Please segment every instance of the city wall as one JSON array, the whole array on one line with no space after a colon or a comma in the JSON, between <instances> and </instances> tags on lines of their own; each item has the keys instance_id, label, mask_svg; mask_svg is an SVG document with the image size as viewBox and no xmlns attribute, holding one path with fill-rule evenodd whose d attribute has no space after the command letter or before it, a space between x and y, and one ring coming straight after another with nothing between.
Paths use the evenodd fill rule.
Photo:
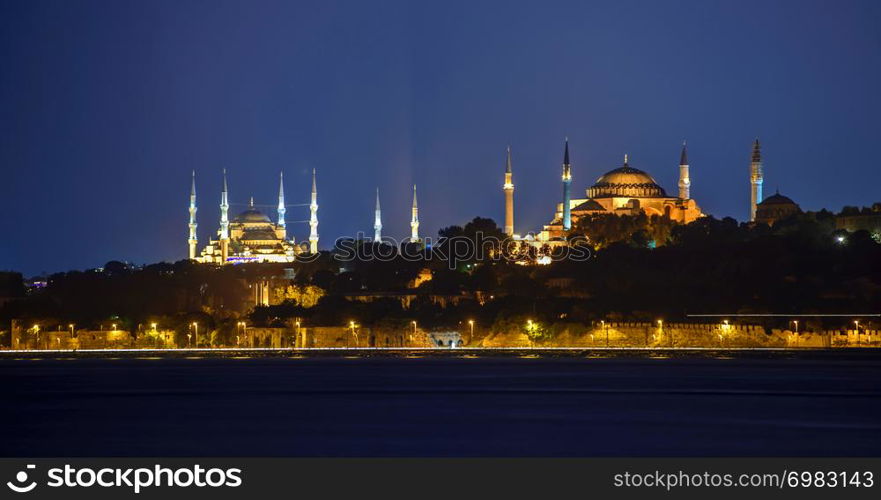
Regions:
<instances>
[{"instance_id":1,"label":"city wall","mask_svg":"<svg viewBox=\"0 0 881 500\"><path fill-rule=\"evenodd\" d=\"M575 325L556 329L554 334L530 335L526 328L505 332L491 332L477 328L472 336L470 331L444 330L426 330L416 327L403 329L369 328L358 326L300 327L293 324L286 327L272 328L247 327L226 344L215 343L214 347L284 348L316 348L475 347L639 347L643 348L676 347L731 348L758 347L794 348L881 347L881 332L874 330L829 330L797 333L789 330L767 329L756 325L676 323L656 323L603 322L592 326ZM188 347L191 342L170 330L140 332L136 335L124 330L62 330L42 331L25 328L13 321L8 347L15 350L139 348L143 349ZM216 332L205 332L213 337Z\"/></svg>"},{"instance_id":2,"label":"city wall","mask_svg":"<svg viewBox=\"0 0 881 500\"><path fill-rule=\"evenodd\" d=\"M567 328L552 336L538 336L530 339L525 328L521 331L491 333L479 340L479 347L527 347L531 346L556 347L697 347L714 348L743 347L810 348L846 347L881 347L881 332L874 330L827 330L812 332L798 332L776 329L766 330L763 326L752 325L681 323L661 323L614 322L598 324L588 328L580 327Z\"/></svg>"}]
</instances>

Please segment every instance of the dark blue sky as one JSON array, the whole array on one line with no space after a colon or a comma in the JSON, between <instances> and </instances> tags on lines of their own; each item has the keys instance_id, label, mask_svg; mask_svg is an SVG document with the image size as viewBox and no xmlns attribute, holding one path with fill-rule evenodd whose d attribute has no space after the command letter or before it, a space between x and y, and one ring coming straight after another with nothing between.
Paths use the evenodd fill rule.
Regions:
<instances>
[{"instance_id":1,"label":"dark blue sky","mask_svg":"<svg viewBox=\"0 0 881 500\"><path fill-rule=\"evenodd\" d=\"M517 231L539 230L560 198L560 166L563 136L571 138L574 186L579 194L629 152L633 166L649 171L670 193L675 193L680 142L688 138L694 196L706 213L743 219L747 213L749 144L757 134L764 144L766 196L778 188L808 209L878 202L881 93L881 2L800 1L419 2L131 1L0 1L0 267L32 273L98 266L113 258L141 263L184 258L190 170L198 171L200 247L217 229L221 168L228 168L232 203L275 204L278 171L285 170L288 203L307 203L311 168L318 168L320 231L324 248L336 237L372 229L374 187L381 189L386 235L408 235L410 184L418 183L423 234L481 215L501 220L504 149L509 142L513 148ZM307 220L306 208L291 207L287 220ZM298 241L309 233L306 224L291 224Z\"/></svg>"}]
</instances>

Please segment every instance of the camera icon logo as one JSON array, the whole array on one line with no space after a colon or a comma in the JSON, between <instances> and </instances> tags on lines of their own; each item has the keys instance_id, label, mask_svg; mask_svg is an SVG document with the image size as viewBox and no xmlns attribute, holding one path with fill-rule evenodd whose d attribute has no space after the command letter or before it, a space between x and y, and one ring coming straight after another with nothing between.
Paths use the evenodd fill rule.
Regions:
<instances>
[{"instance_id":1,"label":"camera icon logo","mask_svg":"<svg viewBox=\"0 0 881 500\"><path fill-rule=\"evenodd\" d=\"M15 477L15 482L10 481L6 484L11 490L17 493L26 493L31 491L38 485L34 480L28 484L23 484L28 481L28 472L25 470L20 470ZM25 466L28 470L37 468L32 463Z\"/></svg>"}]
</instances>

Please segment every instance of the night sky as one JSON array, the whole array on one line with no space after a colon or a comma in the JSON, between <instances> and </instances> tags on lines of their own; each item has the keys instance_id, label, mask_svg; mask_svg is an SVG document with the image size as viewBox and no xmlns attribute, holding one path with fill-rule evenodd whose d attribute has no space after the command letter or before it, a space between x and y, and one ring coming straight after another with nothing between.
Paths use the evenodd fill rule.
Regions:
<instances>
[{"instance_id":1,"label":"night sky","mask_svg":"<svg viewBox=\"0 0 881 500\"><path fill-rule=\"evenodd\" d=\"M675 194L680 143L688 139L693 196L706 213L743 220L748 212L748 166L751 141L758 135L763 143L766 197L777 188L809 210L881 202L879 156L881 101L881 2L799 1L476 2L312 1L0 1L0 268L36 273L99 266L112 259L144 263L185 258L190 171L197 170L200 248L217 229L221 168L228 168L233 216L254 196L257 205L275 205L279 171L285 171L288 204L308 203L310 170L317 168L321 246L327 249L336 237L372 232L374 188L381 188L385 235L407 237L412 183L418 183L422 234L435 235L438 228L486 215L502 222L504 151L509 143L513 149L517 233L541 229L561 197L560 166L564 136L570 137L575 195L630 154L632 166L649 171L669 193ZM307 207L289 207L287 221L306 221ZM299 242L309 234L306 223L290 223L289 229Z\"/></svg>"}]
</instances>

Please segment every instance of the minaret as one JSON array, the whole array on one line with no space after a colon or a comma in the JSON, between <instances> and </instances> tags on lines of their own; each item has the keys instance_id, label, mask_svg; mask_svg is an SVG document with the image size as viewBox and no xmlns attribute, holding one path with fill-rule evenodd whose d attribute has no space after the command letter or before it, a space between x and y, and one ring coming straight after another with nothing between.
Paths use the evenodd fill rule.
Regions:
<instances>
[{"instance_id":1,"label":"minaret","mask_svg":"<svg viewBox=\"0 0 881 500\"><path fill-rule=\"evenodd\" d=\"M751 198L750 199L750 223L755 221L756 210L757 204L762 201L763 169L761 157L759 138L756 138L752 150L750 169Z\"/></svg>"},{"instance_id":2,"label":"minaret","mask_svg":"<svg viewBox=\"0 0 881 500\"><path fill-rule=\"evenodd\" d=\"M679 189L679 198L684 200L686 199L690 199L690 185L689 166L687 156L687 146L685 141L683 141L679 169L679 181L678 185Z\"/></svg>"},{"instance_id":3,"label":"minaret","mask_svg":"<svg viewBox=\"0 0 881 500\"><path fill-rule=\"evenodd\" d=\"M563 196L563 230L568 232L571 228L571 207L570 209L571 197L570 186L572 181L571 176L571 166L569 158L568 138L566 138L565 143L564 156L562 168Z\"/></svg>"},{"instance_id":4,"label":"minaret","mask_svg":"<svg viewBox=\"0 0 881 500\"><path fill-rule=\"evenodd\" d=\"M229 226L228 211L229 207L228 196L228 188L227 184L226 169L223 169L223 190L221 195L220 212L221 212L220 227L221 264L226 264L229 252Z\"/></svg>"},{"instance_id":5,"label":"minaret","mask_svg":"<svg viewBox=\"0 0 881 500\"><path fill-rule=\"evenodd\" d=\"M196 211L197 213L196 198L195 171L192 171L192 182L190 198L189 213L189 236L188 240L189 250L189 259L195 259L196 255L197 239L197 232Z\"/></svg>"},{"instance_id":6,"label":"minaret","mask_svg":"<svg viewBox=\"0 0 881 500\"><path fill-rule=\"evenodd\" d=\"M415 242L419 240L418 230L419 226L417 201L416 186L414 183L413 192L413 199L411 211L411 234L410 241Z\"/></svg>"},{"instance_id":7,"label":"minaret","mask_svg":"<svg viewBox=\"0 0 881 500\"><path fill-rule=\"evenodd\" d=\"M374 242L381 242L382 237L381 234L382 229L381 214L380 202L379 195L379 191L377 187L376 192L375 219L374 226Z\"/></svg>"},{"instance_id":8,"label":"minaret","mask_svg":"<svg viewBox=\"0 0 881 500\"><path fill-rule=\"evenodd\" d=\"M283 171L280 174L280 182L278 200L278 221L277 225L280 230L280 235L281 239L286 239L286 225L285 216L286 210L284 198Z\"/></svg>"},{"instance_id":9,"label":"minaret","mask_svg":"<svg viewBox=\"0 0 881 500\"><path fill-rule=\"evenodd\" d=\"M512 173L512 168L511 149L508 145L506 160L505 181L503 187L505 195L505 221L504 230L506 235L513 236L514 232L514 212L513 199L514 187Z\"/></svg>"},{"instance_id":10,"label":"minaret","mask_svg":"<svg viewBox=\"0 0 881 500\"><path fill-rule=\"evenodd\" d=\"M310 253L314 254L318 252L318 222L317 213L318 209L317 198L316 175L315 169L313 169L311 198L310 209L310 234L309 238L310 248Z\"/></svg>"}]
</instances>

